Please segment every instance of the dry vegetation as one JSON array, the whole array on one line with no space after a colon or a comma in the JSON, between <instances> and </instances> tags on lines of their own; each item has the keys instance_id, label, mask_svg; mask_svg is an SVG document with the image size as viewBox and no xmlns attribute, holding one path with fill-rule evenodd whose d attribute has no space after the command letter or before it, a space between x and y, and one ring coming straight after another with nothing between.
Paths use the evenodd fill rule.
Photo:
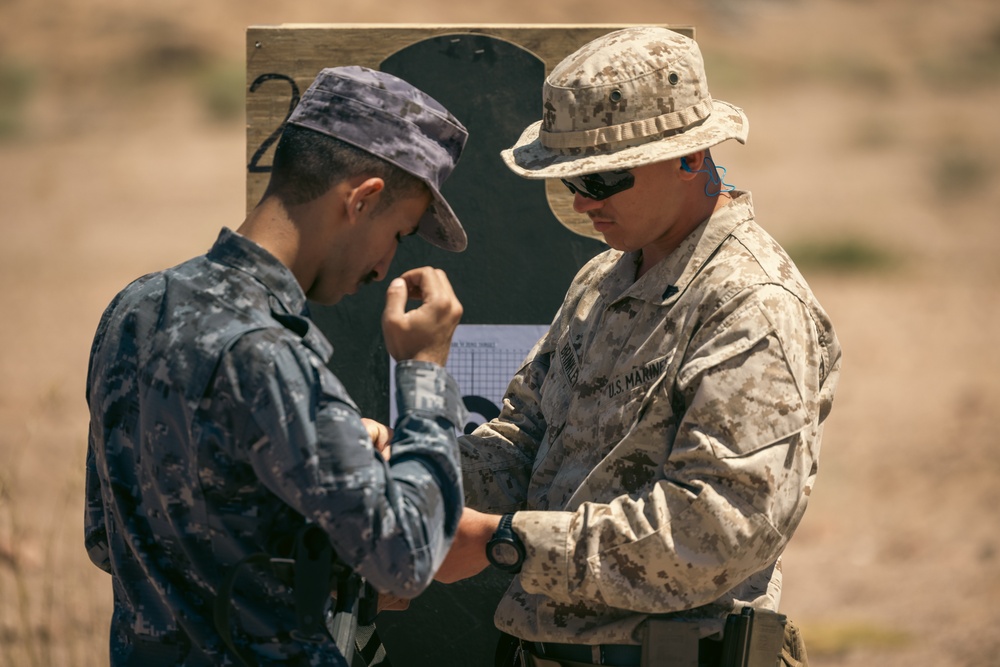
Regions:
<instances>
[{"instance_id":1,"label":"dry vegetation","mask_svg":"<svg viewBox=\"0 0 1000 667\"><path fill-rule=\"evenodd\" d=\"M139 274L175 263L207 248L221 225L238 225L244 212L243 31L247 25L289 22L380 21L435 23L623 22L696 24L716 96L744 106L753 122L749 145L718 150L732 182L753 190L760 220L795 253L838 327L846 353L842 384L826 436L820 479L810 510L786 557L784 609L803 623L815 666L1000 666L1000 362L1000 295L999 159L1000 7L994 0L688 1L619 3L514 0L480 6L445 3L354 3L174 0L141 5L123 0L4 0L0 35L0 346L0 666L105 665L111 582L88 563L82 544L83 476L87 421L83 392L90 339L103 306L123 284Z\"/></svg>"}]
</instances>

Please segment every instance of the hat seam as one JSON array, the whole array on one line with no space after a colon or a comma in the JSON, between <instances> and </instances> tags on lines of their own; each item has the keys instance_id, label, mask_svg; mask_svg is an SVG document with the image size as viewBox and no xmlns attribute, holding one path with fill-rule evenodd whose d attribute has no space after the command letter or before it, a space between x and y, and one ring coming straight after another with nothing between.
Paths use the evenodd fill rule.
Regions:
<instances>
[{"instance_id":1,"label":"hat seam","mask_svg":"<svg viewBox=\"0 0 1000 667\"><path fill-rule=\"evenodd\" d=\"M637 119L618 124L589 129L559 132L552 132L539 128L539 139L546 148L554 149L569 148L584 148L597 145L611 145L640 138L653 137L657 135L694 126L696 122L702 124L711 117L714 110L714 99L709 95L698 102L683 109L649 118ZM660 127L661 122L667 123L674 118L683 121L686 115L704 113L704 115L679 125ZM592 136L595 143L567 144L562 142L578 139L585 142ZM628 128L639 128L641 133L625 135ZM541 139L543 135L547 138L557 138L555 145ZM614 134L619 136L606 138L607 134Z\"/></svg>"},{"instance_id":2,"label":"hat seam","mask_svg":"<svg viewBox=\"0 0 1000 667\"><path fill-rule=\"evenodd\" d=\"M400 95L385 87L379 87L367 82L351 77L351 80L371 90L389 94L393 99L403 102L413 102L413 100ZM453 126L457 124L457 120L449 113L442 114L440 111L426 104L426 99L419 100L421 108L443 120ZM343 98L343 95L336 90L328 88L320 84L315 87L314 90L329 93L337 96ZM371 108L377 108L370 105L365 105Z\"/></svg>"},{"instance_id":3,"label":"hat seam","mask_svg":"<svg viewBox=\"0 0 1000 667\"><path fill-rule=\"evenodd\" d=\"M318 87L314 90L329 94L343 100L356 103L384 115L390 115L414 127L419 128L416 124L402 116L398 115L379 107L372 105L353 97L347 97L343 93L333 90ZM465 129L449 117L435 113L436 116L451 126L460 129ZM433 109L423 106L421 108L434 113ZM405 99L398 96L393 95L397 99Z\"/></svg>"},{"instance_id":4,"label":"hat seam","mask_svg":"<svg viewBox=\"0 0 1000 667\"><path fill-rule=\"evenodd\" d=\"M371 110L380 116L387 116L402 122L415 129L420 136L426 136L420 126L404 117L381 108L373 106L355 98L345 96L337 92L323 89L322 91L347 103L362 106ZM451 154L443 145L436 141L432 140L427 142L440 147L440 149L450 156ZM303 124L296 120L288 120L289 123L301 125ZM369 149L361 146L357 146L371 153ZM303 125L310 129L316 129L309 125ZM338 135L330 135L338 138L342 138ZM380 155L376 156L385 159ZM390 160L386 160L395 163Z\"/></svg>"},{"instance_id":5,"label":"hat seam","mask_svg":"<svg viewBox=\"0 0 1000 667\"><path fill-rule=\"evenodd\" d=\"M361 144L360 142L326 132L310 125L304 125L296 121L289 120L289 124L299 125L300 127L325 134L365 152L378 159L392 165L424 183L435 192L439 190L439 186L434 182L415 172L410 168L401 164L396 160L374 152L367 146Z\"/></svg>"},{"instance_id":6,"label":"hat seam","mask_svg":"<svg viewBox=\"0 0 1000 667\"><path fill-rule=\"evenodd\" d=\"M643 77L645 77L660 71L668 69L677 63L672 63L661 67L650 70L643 74L613 82L597 85L582 85L578 87L573 87L569 85L558 84L553 84L547 81L545 82L551 88L569 91L593 90L605 87L615 86L633 82Z\"/></svg>"}]
</instances>

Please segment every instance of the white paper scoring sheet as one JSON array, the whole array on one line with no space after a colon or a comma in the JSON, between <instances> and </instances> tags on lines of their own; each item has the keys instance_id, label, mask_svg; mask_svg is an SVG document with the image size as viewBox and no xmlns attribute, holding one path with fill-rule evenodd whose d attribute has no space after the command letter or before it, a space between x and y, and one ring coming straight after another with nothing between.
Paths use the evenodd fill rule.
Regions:
<instances>
[{"instance_id":1,"label":"white paper scoring sheet","mask_svg":"<svg viewBox=\"0 0 1000 667\"><path fill-rule=\"evenodd\" d=\"M458 425L460 431L466 433L499 414L503 396L510 380L520 367L530 350L548 329L548 325L459 325L453 337L446 368L458 383L470 419L466 424ZM395 401L395 363L390 357L390 425L394 424L398 416Z\"/></svg>"}]
</instances>

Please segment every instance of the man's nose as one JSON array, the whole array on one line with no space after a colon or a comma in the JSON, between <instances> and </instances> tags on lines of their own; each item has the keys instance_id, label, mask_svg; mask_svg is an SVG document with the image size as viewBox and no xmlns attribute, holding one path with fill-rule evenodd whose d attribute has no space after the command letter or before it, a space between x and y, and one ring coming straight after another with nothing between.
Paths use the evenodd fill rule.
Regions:
<instances>
[{"instance_id":1,"label":"man's nose","mask_svg":"<svg viewBox=\"0 0 1000 667\"><path fill-rule=\"evenodd\" d=\"M393 245L392 249L377 263L373 269L373 280L378 281L382 281L386 276L388 272L396 250L398 243Z\"/></svg>"},{"instance_id":2,"label":"man's nose","mask_svg":"<svg viewBox=\"0 0 1000 667\"><path fill-rule=\"evenodd\" d=\"M579 193L574 193L573 208L577 213L586 213L589 211L601 208L604 204L604 200L597 200L587 197L586 197Z\"/></svg>"}]
</instances>

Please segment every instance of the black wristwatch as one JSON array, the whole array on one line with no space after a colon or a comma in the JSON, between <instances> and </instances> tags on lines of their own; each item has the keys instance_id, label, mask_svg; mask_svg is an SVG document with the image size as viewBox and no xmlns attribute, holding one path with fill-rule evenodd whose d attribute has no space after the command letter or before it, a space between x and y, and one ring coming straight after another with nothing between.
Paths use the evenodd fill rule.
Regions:
<instances>
[{"instance_id":1,"label":"black wristwatch","mask_svg":"<svg viewBox=\"0 0 1000 667\"><path fill-rule=\"evenodd\" d=\"M497 529L487 544L486 549L488 559L493 566L501 570L512 574L520 572L525 556L524 545L512 528L513 513L509 513L502 516Z\"/></svg>"}]
</instances>

